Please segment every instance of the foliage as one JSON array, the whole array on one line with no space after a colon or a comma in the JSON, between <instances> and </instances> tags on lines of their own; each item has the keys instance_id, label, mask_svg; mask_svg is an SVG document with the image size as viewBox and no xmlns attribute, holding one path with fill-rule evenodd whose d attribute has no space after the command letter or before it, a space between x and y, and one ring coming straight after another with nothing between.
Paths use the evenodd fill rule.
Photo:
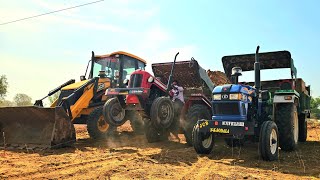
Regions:
<instances>
[{"instance_id":1,"label":"foliage","mask_svg":"<svg viewBox=\"0 0 320 180\"><path fill-rule=\"evenodd\" d=\"M320 97L316 98L312 98L311 101L311 117L314 118L320 119Z\"/></svg>"},{"instance_id":2,"label":"foliage","mask_svg":"<svg viewBox=\"0 0 320 180\"><path fill-rule=\"evenodd\" d=\"M15 103L11 101L8 100L4 100L0 102L0 107L11 107L15 106Z\"/></svg>"},{"instance_id":3,"label":"foliage","mask_svg":"<svg viewBox=\"0 0 320 180\"><path fill-rule=\"evenodd\" d=\"M20 94L16 94L14 98L13 99L13 100L17 106L24 106L33 105L32 101L31 103L32 99L32 98L25 94L19 93Z\"/></svg>"},{"instance_id":4,"label":"foliage","mask_svg":"<svg viewBox=\"0 0 320 180\"><path fill-rule=\"evenodd\" d=\"M1 75L0 80L0 97L2 100L5 96L7 92L8 84L7 79L5 75Z\"/></svg>"}]
</instances>

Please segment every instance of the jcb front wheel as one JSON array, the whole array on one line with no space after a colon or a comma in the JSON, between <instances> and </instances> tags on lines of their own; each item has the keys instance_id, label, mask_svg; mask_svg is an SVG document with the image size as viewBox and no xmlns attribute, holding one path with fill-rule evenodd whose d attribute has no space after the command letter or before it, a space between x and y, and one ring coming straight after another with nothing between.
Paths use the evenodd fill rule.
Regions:
<instances>
[{"instance_id":1,"label":"jcb front wheel","mask_svg":"<svg viewBox=\"0 0 320 180\"><path fill-rule=\"evenodd\" d=\"M109 134L115 131L116 128L115 127L108 124L104 119L102 113L102 107L96 107L89 115L87 121L87 129L89 134L91 138L98 139L104 138Z\"/></svg>"}]
</instances>

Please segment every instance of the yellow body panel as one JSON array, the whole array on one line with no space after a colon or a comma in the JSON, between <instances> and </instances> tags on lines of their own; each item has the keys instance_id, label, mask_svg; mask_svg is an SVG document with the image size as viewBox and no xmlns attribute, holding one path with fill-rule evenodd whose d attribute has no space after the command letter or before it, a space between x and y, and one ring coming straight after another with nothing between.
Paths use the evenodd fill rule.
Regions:
<instances>
[{"instance_id":1,"label":"yellow body panel","mask_svg":"<svg viewBox=\"0 0 320 180\"><path fill-rule=\"evenodd\" d=\"M72 120L73 120L80 115L80 114L83 109L88 107L90 102L93 97L93 92L94 84L92 84L90 85L84 89L84 92L81 97L77 100L75 104L70 107L70 109L72 113Z\"/></svg>"},{"instance_id":2,"label":"yellow body panel","mask_svg":"<svg viewBox=\"0 0 320 180\"><path fill-rule=\"evenodd\" d=\"M82 80L84 81L80 81L69 85L62 88L61 90L71 90L79 88L81 86L87 82L89 80Z\"/></svg>"},{"instance_id":3,"label":"yellow body panel","mask_svg":"<svg viewBox=\"0 0 320 180\"><path fill-rule=\"evenodd\" d=\"M92 84L90 85L84 89L84 91L81 97L77 100L75 104L70 107L70 109L72 113L72 120L73 120L83 114L84 115L89 115L94 108L93 107L89 108L88 109L91 99L93 98L94 94L94 84ZM99 83L98 87L98 89L100 84L104 83L104 85L103 90L108 89L106 88L110 87L110 79L108 78L100 78L98 82ZM103 96L105 96L104 94Z\"/></svg>"}]
</instances>

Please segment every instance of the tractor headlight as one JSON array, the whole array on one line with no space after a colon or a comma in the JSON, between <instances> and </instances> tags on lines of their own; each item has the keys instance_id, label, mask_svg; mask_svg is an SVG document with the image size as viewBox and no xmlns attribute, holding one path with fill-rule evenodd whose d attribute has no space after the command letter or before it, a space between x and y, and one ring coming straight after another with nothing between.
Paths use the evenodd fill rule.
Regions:
<instances>
[{"instance_id":1,"label":"tractor headlight","mask_svg":"<svg viewBox=\"0 0 320 180\"><path fill-rule=\"evenodd\" d=\"M232 100L240 100L242 98L241 94L229 94L229 99Z\"/></svg>"},{"instance_id":2,"label":"tractor headlight","mask_svg":"<svg viewBox=\"0 0 320 180\"><path fill-rule=\"evenodd\" d=\"M155 80L154 79L151 75L148 79L148 82L151 83Z\"/></svg>"},{"instance_id":3,"label":"tractor headlight","mask_svg":"<svg viewBox=\"0 0 320 180\"><path fill-rule=\"evenodd\" d=\"M232 70L232 75L241 75L242 73L242 69L239 67L233 67Z\"/></svg>"},{"instance_id":4,"label":"tractor headlight","mask_svg":"<svg viewBox=\"0 0 320 180\"><path fill-rule=\"evenodd\" d=\"M221 100L221 94L214 94L213 96L213 100Z\"/></svg>"}]
</instances>

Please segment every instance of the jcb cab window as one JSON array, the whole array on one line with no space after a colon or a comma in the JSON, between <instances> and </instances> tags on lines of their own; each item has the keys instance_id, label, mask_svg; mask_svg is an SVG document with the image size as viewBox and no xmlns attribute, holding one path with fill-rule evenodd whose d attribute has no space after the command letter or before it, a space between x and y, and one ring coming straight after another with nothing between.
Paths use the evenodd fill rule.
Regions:
<instances>
[{"instance_id":1,"label":"jcb cab window","mask_svg":"<svg viewBox=\"0 0 320 180\"><path fill-rule=\"evenodd\" d=\"M118 72L120 68L120 63L119 59L111 57L107 57L109 58L105 58L97 60L94 64L93 71L93 76L96 77L98 76L99 72L99 71L104 70L108 78L114 79L116 72Z\"/></svg>"},{"instance_id":2,"label":"jcb cab window","mask_svg":"<svg viewBox=\"0 0 320 180\"><path fill-rule=\"evenodd\" d=\"M123 67L123 73L122 80L127 79L131 78L130 77L130 74L136 70L136 60L131 58L127 58L124 60Z\"/></svg>"},{"instance_id":3,"label":"jcb cab window","mask_svg":"<svg viewBox=\"0 0 320 180\"><path fill-rule=\"evenodd\" d=\"M145 70L145 64L143 62L139 61L138 62L138 69Z\"/></svg>"}]
</instances>

